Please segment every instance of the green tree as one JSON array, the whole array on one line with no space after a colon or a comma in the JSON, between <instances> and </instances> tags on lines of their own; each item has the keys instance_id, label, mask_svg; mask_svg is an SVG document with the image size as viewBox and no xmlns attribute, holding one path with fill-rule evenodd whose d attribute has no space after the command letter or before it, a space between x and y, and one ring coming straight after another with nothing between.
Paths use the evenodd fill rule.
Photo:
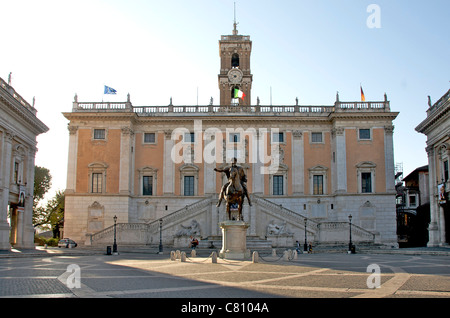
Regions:
<instances>
[{"instance_id":1,"label":"green tree","mask_svg":"<svg viewBox=\"0 0 450 318\"><path fill-rule=\"evenodd\" d=\"M47 215L44 207L38 206L40 201L44 198L45 194L47 193L51 186L51 180L52 178L49 169L39 166L35 166L34 188L33 199L33 223L34 227L41 225L46 224Z\"/></svg>"},{"instance_id":2,"label":"green tree","mask_svg":"<svg viewBox=\"0 0 450 318\"><path fill-rule=\"evenodd\" d=\"M43 167L37 166L35 166L34 188L33 199L33 209L35 209L48 191L50 189L51 185L52 176L51 175L49 169Z\"/></svg>"},{"instance_id":3,"label":"green tree","mask_svg":"<svg viewBox=\"0 0 450 318\"><path fill-rule=\"evenodd\" d=\"M34 220L34 226L49 225L53 232L53 237L55 238L59 237L59 229L63 226L64 218L65 196L64 191L57 191L55 195L52 199L48 201L44 208L41 206L37 208L39 213L35 213L36 217Z\"/></svg>"}]
</instances>

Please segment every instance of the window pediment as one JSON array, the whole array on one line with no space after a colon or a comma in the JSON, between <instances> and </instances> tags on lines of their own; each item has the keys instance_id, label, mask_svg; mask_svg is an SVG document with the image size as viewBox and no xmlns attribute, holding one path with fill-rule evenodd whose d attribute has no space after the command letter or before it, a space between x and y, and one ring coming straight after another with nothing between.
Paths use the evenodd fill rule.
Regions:
<instances>
[{"instance_id":1,"label":"window pediment","mask_svg":"<svg viewBox=\"0 0 450 318\"><path fill-rule=\"evenodd\" d=\"M196 165L192 164L184 164L180 166L179 170L183 172L198 172L199 170L199 169Z\"/></svg>"},{"instance_id":2,"label":"window pediment","mask_svg":"<svg viewBox=\"0 0 450 318\"><path fill-rule=\"evenodd\" d=\"M95 162L90 164L89 163L88 168L95 169L95 168L100 169L104 169L108 168L108 165L106 163L100 162Z\"/></svg>"},{"instance_id":3,"label":"window pediment","mask_svg":"<svg viewBox=\"0 0 450 318\"><path fill-rule=\"evenodd\" d=\"M372 162L368 161L363 161L365 162L358 163L356 166L357 168L362 169L371 169L376 168L376 164Z\"/></svg>"},{"instance_id":4,"label":"window pediment","mask_svg":"<svg viewBox=\"0 0 450 318\"><path fill-rule=\"evenodd\" d=\"M328 168L324 166L320 165L317 165L313 167L308 169L311 173L320 173L318 172L322 173L328 171Z\"/></svg>"}]
</instances>

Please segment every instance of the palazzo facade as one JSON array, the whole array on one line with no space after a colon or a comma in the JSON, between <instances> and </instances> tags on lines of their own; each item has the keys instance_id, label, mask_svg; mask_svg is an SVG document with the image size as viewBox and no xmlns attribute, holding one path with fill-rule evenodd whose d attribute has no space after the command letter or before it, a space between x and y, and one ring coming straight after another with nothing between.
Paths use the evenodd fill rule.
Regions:
<instances>
[{"instance_id":1,"label":"palazzo facade","mask_svg":"<svg viewBox=\"0 0 450 318\"><path fill-rule=\"evenodd\" d=\"M436 103L432 104L430 98L428 103L427 118L416 127L416 131L427 135L427 145L426 149L428 157L429 177L430 211L430 223L428 228L429 236L428 246L441 246L450 244L450 204L449 200L450 196L450 175L449 171L450 155L450 91L449 89Z\"/></svg>"},{"instance_id":2,"label":"palazzo facade","mask_svg":"<svg viewBox=\"0 0 450 318\"><path fill-rule=\"evenodd\" d=\"M34 175L34 165L37 148L36 138L39 134L47 132L48 128L36 117L37 110L20 96L11 85L11 81L6 82L0 78L0 250L8 250L13 246L17 248L34 248L34 229L32 221L33 209Z\"/></svg>"},{"instance_id":3,"label":"palazzo facade","mask_svg":"<svg viewBox=\"0 0 450 318\"><path fill-rule=\"evenodd\" d=\"M335 103L326 106L290 105L251 105L251 89L253 78L250 68L252 45L249 35L239 35L235 27L232 34L223 36L219 42L220 68L218 79L220 103L201 106L133 106L130 97L124 103L80 102L75 96L72 111L63 114L69 122L69 148L64 228L65 236L87 245L112 242L114 216L117 216L117 242L124 244L158 244L161 230L163 244L184 246L183 237L192 234L210 242L220 237L219 222L225 218L225 206L216 207L221 186L227 181L226 176L213 170L229 165L234 156L246 172L252 204L244 203L244 220L250 224L247 234L249 238L265 242L272 246L292 246L296 241L329 244L348 243L350 214L354 241L397 247L393 138L393 121L399 113L391 111L387 97L371 102L342 102L337 94ZM244 98L236 98L235 91L245 93Z\"/></svg>"}]
</instances>

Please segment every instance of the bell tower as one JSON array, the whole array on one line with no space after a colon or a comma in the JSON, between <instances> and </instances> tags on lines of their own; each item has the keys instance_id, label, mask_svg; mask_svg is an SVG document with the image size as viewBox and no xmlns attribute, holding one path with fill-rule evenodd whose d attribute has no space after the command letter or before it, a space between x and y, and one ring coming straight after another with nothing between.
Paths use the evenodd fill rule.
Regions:
<instances>
[{"instance_id":1,"label":"bell tower","mask_svg":"<svg viewBox=\"0 0 450 318\"><path fill-rule=\"evenodd\" d=\"M252 44L248 35L238 35L236 19L235 20L232 35L222 35L219 41L219 47L221 63L218 79L220 94L220 106L227 106L232 105L237 106L251 106L251 96L252 76L250 68L250 60ZM235 92L240 92L240 97L235 97Z\"/></svg>"}]
</instances>

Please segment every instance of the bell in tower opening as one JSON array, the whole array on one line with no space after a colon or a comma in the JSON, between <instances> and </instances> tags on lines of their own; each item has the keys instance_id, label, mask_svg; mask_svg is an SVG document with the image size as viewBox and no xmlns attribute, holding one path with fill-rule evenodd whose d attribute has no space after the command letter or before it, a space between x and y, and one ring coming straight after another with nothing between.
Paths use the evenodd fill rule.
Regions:
<instances>
[{"instance_id":1,"label":"bell in tower opening","mask_svg":"<svg viewBox=\"0 0 450 318\"><path fill-rule=\"evenodd\" d=\"M232 56L231 64L232 68L236 68L239 67L239 55L236 53L235 52Z\"/></svg>"}]
</instances>

